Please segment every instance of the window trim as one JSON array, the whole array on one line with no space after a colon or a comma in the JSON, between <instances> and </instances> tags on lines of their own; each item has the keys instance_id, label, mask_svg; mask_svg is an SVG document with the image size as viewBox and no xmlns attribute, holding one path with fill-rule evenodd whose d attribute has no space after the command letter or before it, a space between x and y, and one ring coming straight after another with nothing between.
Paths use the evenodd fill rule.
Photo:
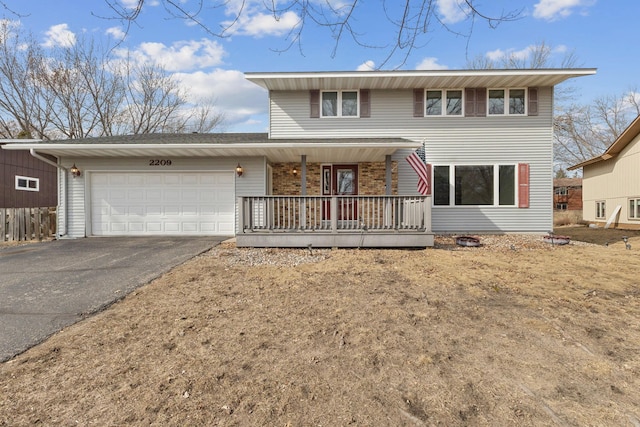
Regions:
<instances>
[{"instance_id":1,"label":"window trim","mask_svg":"<svg viewBox=\"0 0 640 427\"><path fill-rule=\"evenodd\" d=\"M599 200L595 202L595 207L596 209L595 214L595 218L598 219L606 219L606 201L604 200Z\"/></svg>"},{"instance_id":2,"label":"window trim","mask_svg":"<svg viewBox=\"0 0 640 427\"><path fill-rule=\"evenodd\" d=\"M31 177L16 175L15 178L15 189L21 191L28 191L39 192L39 178ZM25 180L26 182L26 186L23 186L19 185L19 184L21 180ZM29 184L31 182L35 182L35 188L30 187Z\"/></svg>"},{"instance_id":3,"label":"window trim","mask_svg":"<svg viewBox=\"0 0 640 427\"><path fill-rule=\"evenodd\" d=\"M565 202L557 202L555 205L555 210L560 211L564 211L568 210L568 204Z\"/></svg>"},{"instance_id":4,"label":"window trim","mask_svg":"<svg viewBox=\"0 0 640 427\"><path fill-rule=\"evenodd\" d=\"M456 88L434 89L425 88L423 94L423 103L424 101L423 116L426 117L465 117L465 88ZM448 92L452 92L456 91L460 92L460 97L461 105L460 114L447 114L447 108ZM427 114L428 103L427 96L427 92L440 92L441 106L440 110L440 114Z\"/></svg>"},{"instance_id":5,"label":"window trim","mask_svg":"<svg viewBox=\"0 0 640 427\"><path fill-rule=\"evenodd\" d=\"M431 179L432 185L432 207L437 208L475 208L479 207L484 208L520 208L520 196L519 191L521 182L520 181L519 165L522 164L517 162L512 163L454 163L432 164L432 175ZM456 193L456 168L467 166L493 166L493 204L471 205L460 205L455 203ZM511 166L514 168L513 187L514 192L513 196L514 204L500 204L500 166ZM449 167L449 201L447 205L435 204L436 197L435 193L437 186L435 179L435 171L437 167L442 167L444 166Z\"/></svg>"},{"instance_id":6,"label":"window trim","mask_svg":"<svg viewBox=\"0 0 640 427\"><path fill-rule=\"evenodd\" d=\"M526 87L515 87L511 88L486 88L486 117L503 117L508 116L523 117L528 115L529 103L529 89ZM510 103L511 96L511 92L517 90L524 90L524 99L523 103L524 109L523 113L510 113L509 107ZM490 92L493 90L500 90L504 91L503 112L499 114L495 113L491 113L490 106Z\"/></svg>"},{"instance_id":7,"label":"window trim","mask_svg":"<svg viewBox=\"0 0 640 427\"><path fill-rule=\"evenodd\" d=\"M319 107L319 117L332 119L339 118L360 118L360 103L361 101L360 90L356 89L348 90L324 90L320 91ZM356 114L352 115L346 116L342 114L342 94L346 92L351 93L356 93ZM336 115L324 115L323 110L323 102L325 93L337 93L337 108Z\"/></svg>"},{"instance_id":8,"label":"window trim","mask_svg":"<svg viewBox=\"0 0 640 427\"><path fill-rule=\"evenodd\" d=\"M627 205L628 209L627 214L627 219L631 221L640 221L640 197L630 197L632 198L628 198L628 202ZM631 203L632 201L634 204L634 211L632 216Z\"/></svg>"}]
</instances>

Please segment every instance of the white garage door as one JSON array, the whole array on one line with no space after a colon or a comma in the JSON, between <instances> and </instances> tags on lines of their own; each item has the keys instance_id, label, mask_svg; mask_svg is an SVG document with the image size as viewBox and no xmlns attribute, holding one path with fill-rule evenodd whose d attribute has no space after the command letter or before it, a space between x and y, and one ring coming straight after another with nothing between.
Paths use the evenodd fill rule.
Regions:
<instances>
[{"instance_id":1,"label":"white garage door","mask_svg":"<svg viewBox=\"0 0 640 427\"><path fill-rule=\"evenodd\" d=\"M233 172L175 172L157 173L135 172L93 172L91 176L90 198L91 202L91 231L93 235L102 236L145 235L214 235L229 236L235 234L235 202Z\"/></svg>"}]
</instances>

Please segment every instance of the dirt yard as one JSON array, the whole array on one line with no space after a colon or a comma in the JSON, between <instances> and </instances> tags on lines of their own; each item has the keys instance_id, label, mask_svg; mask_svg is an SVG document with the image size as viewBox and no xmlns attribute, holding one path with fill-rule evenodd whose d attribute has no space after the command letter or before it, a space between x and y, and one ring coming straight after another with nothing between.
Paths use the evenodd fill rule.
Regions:
<instances>
[{"instance_id":1,"label":"dirt yard","mask_svg":"<svg viewBox=\"0 0 640 427\"><path fill-rule=\"evenodd\" d=\"M481 236L482 248L457 247L451 237L438 237L436 247L424 250L312 250L238 249L228 242L186 263L105 310L53 336L44 343L0 366L0 426L44 425L291 426L640 426L640 237L631 234L629 250L619 236L607 237L608 245L576 242L562 247L543 243L540 236ZM561 234L589 233L587 229L566 229Z\"/></svg>"}]
</instances>

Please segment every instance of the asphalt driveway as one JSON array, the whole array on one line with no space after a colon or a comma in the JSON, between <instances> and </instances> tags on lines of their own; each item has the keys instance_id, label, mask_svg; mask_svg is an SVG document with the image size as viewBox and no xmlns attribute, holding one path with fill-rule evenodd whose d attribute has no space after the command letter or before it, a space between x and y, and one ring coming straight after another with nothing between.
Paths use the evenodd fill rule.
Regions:
<instances>
[{"instance_id":1,"label":"asphalt driveway","mask_svg":"<svg viewBox=\"0 0 640 427\"><path fill-rule=\"evenodd\" d=\"M176 266L217 245L224 238L204 237L137 237L133 238L90 238L47 242L0 248L0 336L0 362L5 361L41 342L54 333L109 305Z\"/></svg>"}]
</instances>

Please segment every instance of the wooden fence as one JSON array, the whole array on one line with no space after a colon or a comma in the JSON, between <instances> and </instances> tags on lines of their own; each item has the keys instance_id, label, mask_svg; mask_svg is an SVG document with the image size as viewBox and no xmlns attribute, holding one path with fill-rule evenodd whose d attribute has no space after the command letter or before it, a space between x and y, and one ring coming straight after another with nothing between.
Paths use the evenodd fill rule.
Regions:
<instances>
[{"instance_id":1,"label":"wooden fence","mask_svg":"<svg viewBox=\"0 0 640 427\"><path fill-rule=\"evenodd\" d=\"M18 241L41 240L55 237L56 227L56 207L42 207L40 208L0 208L0 241Z\"/></svg>"}]
</instances>

